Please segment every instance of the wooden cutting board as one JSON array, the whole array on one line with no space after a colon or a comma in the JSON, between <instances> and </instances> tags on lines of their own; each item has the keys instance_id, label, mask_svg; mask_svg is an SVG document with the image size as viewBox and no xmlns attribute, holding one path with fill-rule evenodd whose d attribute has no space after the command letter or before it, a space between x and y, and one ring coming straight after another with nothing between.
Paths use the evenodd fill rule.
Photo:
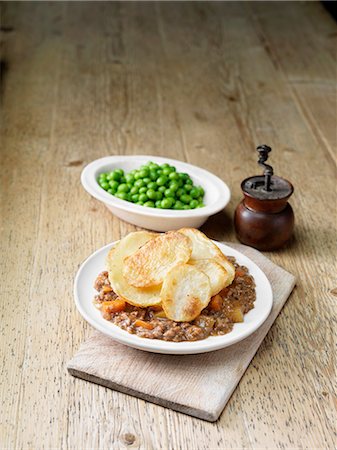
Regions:
<instances>
[{"instance_id":1,"label":"wooden cutting board","mask_svg":"<svg viewBox=\"0 0 337 450\"><path fill-rule=\"evenodd\" d=\"M203 354L178 356L156 354L134 349L123 345L100 333L96 332L82 344L78 352L68 364L68 371L72 375L110 388L204 420L213 421L217 420L230 397L260 345L293 289L295 285L295 277L271 261L255 249L240 244L226 243L252 259L265 273L271 284L274 298L272 311L263 325L253 334L244 340L225 349Z\"/></svg>"}]
</instances>

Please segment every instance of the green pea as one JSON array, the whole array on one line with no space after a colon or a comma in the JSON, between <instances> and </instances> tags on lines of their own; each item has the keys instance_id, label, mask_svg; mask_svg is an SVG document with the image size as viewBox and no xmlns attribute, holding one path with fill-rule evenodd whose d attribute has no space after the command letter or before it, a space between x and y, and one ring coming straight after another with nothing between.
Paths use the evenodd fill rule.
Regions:
<instances>
[{"instance_id":1,"label":"green pea","mask_svg":"<svg viewBox=\"0 0 337 450\"><path fill-rule=\"evenodd\" d=\"M144 203L144 206L149 207L155 208L153 207L155 207L155 203L152 201L148 201Z\"/></svg>"},{"instance_id":2,"label":"green pea","mask_svg":"<svg viewBox=\"0 0 337 450\"><path fill-rule=\"evenodd\" d=\"M108 176L109 175L111 174L102 173L99 175L99 179L104 180L106 180Z\"/></svg>"},{"instance_id":3,"label":"green pea","mask_svg":"<svg viewBox=\"0 0 337 450\"><path fill-rule=\"evenodd\" d=\"M181 196L180 199L183 203L188 204L189 204L191 200L192 200L190 195L186 194L185 194Z\"/></svg>"},{"instance_id":4,"label":"green pea","mask_svg":"<svg viewBox=\"0 0 337 450\"><path fill-rule=\"evenodd\" d=\"M132 202L137 203L139 200L139 196L138 194L135 194L131 195L131 198Z\"/></svg>"},{"instance_id":5,"label":"green pea","mask_svg":"<svg viewBox=\"0 0 337 450\"><path fill-rule=\"evenodd\" d=\"M164 168L162 172L163 175L168 176L171 174L172 170L168 167L166 168Z\"/></svg>"},{"instance_id":6,"label":"green pea","mask_svg":"<svg viewBox=\"0 0 337 450\"><path fill-rule=\"evenodd\" d=\"M197 188L193 188L189 191L191 192L189 193L193 199L195 199L199 197L199 190Z\"/></svg>"},{"instance_id":7,"label":"green pea","mask_svg":"<svg viewBox=\"0 0 337 450\"><path fill-rule=\"evenodd\" d=\"M193 185L193 181L188 177L185 181L185 185Z\"/></svg>"},{"instance_id":8,"label":"green pea","mask_svg":"<svg viewBox=\"0 0 337 450\"><path fill-rule=\"evenodd\" d=\"M171 166L167 163L163 163L163 165L162 163L160 167L163 168L161 169L168 168Z\"/></svg>"},{"instance_id":9,"label":"green pea","mask_svg":"<svg viewBox=\"0 0 337 450\"><path fill-rule=\"evenodd\" d=\"M157 200L155 203L156 208L161 208L161 200Z\"/></svg>"},{"instance_id":10,"label":"green pea","mask_svg":"<svg viewBox=\"0 0 337 450\"><path fill-rule=\"evenodd\" d=\"M133 184L135 180L134 176L130 174L127 174L125 177L127 183L129 184Z\"/></svg>"},{"instance_id":11,"label":"green pea","mask_svg":"<svg viewBox=\"0 0 337 450\"><path fill-rule=\"evenodd\" d=\"M189 204L192 209L193 209L197 208L198 204L198 201L194 199L193 198L190 202L190 204Z\"/></svg>"},{"instance_id":12,"label":"green pea","mask_svg":"<svg viewBox=\"0 0 337 450\"><path fill-rule=\"evenodd\" d=\"M174 191L170 189L166 189L164 193L165 198L166 197L170 197L174 198L175 197L175 193Z\"/></svg>"},{"instance_id":13,"label":"green pea","mask_svg":"<svg viewBox=\"0 0 337 450\"><path fill-rule=\"evenodd\" d=\"M146 194L150 200L154 200L158 199L156 197L156 191L152 189L148 189L146 193Z\"/></svg>"},{"instance_id":14,"label":"green pea","mask_svg":"<svg viewBox=\"0 0 337 450\"><path fill-rule=\"evenodd\" d=\"M178 177L184 181L189 177L188 174L184 173L179 173L178 175L180 176Z\"/></svg>"},{"instance_id":15,"label":"green pea","mask_svg":"<svg viewBox=\"0 0 337 450\"><path fill-rule=\"evenodd\" d=\"M126 178L123 176L122 176L119 181L121 183L126 183Z\"/></svg>"},{"instance_id":16,"label":"green pea","mask_svg":"<svg viewBox=\"0 0 337 450\"><path fill-rule=\"evenodd\" d=\"M148 189L146 189L148 188L144 186L139 189L139 194L141 194L146 193Z\"/></svg>"},{"instance_id":17,"label":"green pea","mask_svg":"<svg viewBox=\"0 0 337 450\"><path fill-rule=\"evenodd\" d=\"M125 175L124 174L124 171L121 169L116 169L113 171L121 176Z\"/></svg>"},{"instance_id":18,"label":"green pea","mask_svg":"<svg viewBox=\"0 0 337 450\"><path fill-rule=\"evenodd\" d=\"M149 184L151 181L152 180L148 177L145 177L143 180L145 184Z\"/></svg>"},{"instance_id":19,"label":"green pea","mask_svg":"<svg viewBox=\"0 0 337 450\"><path fill-rule=\"evenodd\" d=\"M119 192L123 192L128 193L129 191L130 190L128 185L124 183L123 183L119 185L117 191Z\"/></svg>"},{"instance_id":20,"label":"green pea","mask_svg":"<svg viewBox=\"0 0 337 450\"><path fill-rule=\"evenodd\" d=\"M158 186L162 186L166 184L167 180L167 177L163 175L164 176L159 176L161 177L157 178L156 183L157 181Z\"/></svg>"},{"instance_id":21,"label":"green pea","mask_svg":"<svg viewBox=\"0 0 337 450\"><path fill-rule=\"evenodd\" d=\"M159 167L159 165L155 163L150 163L150 167L153 169L158 169Z\"/></svg>"},{"instance_id":22,"label":"green pea","mask_svg":"<svg viewBox=\"0 0 337 450\"><path fill-rule=\"evenodd\" d=\"M178 210L179 210L183 209L183 205L184 206L182 202L178 200L174 203L173 208L173 209Z\"/></svg>"},{"instance_id":23,"label":"green pea","mask_svg":"<svg viewBox=\"0 0 337 450\"><path fill-rule=\"evenodd\" d=\"M139 190L140 189L136 186L134 186L130 189L130 193L131 195L138 194Z\"/></svg>"},{"instance_id":24,"label":"green pea","mask_svg":"<svg viewBox=\"0 0 337 450\"><path fill-rule=\"evenodd\" d=\"M205 206L202 202L198 204L197 208L201 208Z\"/></svg>"},{"instance_id":25,"label":"green pea","mask_svg":"<svg viewBox=\"0 0 337 450\"><path fill-rule=\"evenodd\" d=\"M113 195L117 192L116 191L110 188L106 191L109 193Z\"/></svg>"},{"instance_id":26,"label":"green pea","mask_svg":"<svg viewBox=\"0 0 337 450\"><path fill-rule=\"evenodd\" d=\"M140 201L139 201L135 204L142 206L143 206L144 203Z\"/></svg>"},{"instance_id":27,"label":"green pea","mask_svg":"<svg viewBox=\"0 0 337 450\"><path fill-rule=\"evenodd\" d=\"M156 197L155 199L158 201L162 199L163 197L163 193L159 191L157 191L156 193L155 191Z\"/></svg>"},{"instance_id":28,"label":"green pea","mask_svg":"<svg viewBox=\"0 0 337 450\"><path fill-rule=\"evenodd\" d=\"M129 200L129 198L128 193L124 192L117 192L116 195L116 197L120 198L118 199L127 200L125 201Z\"/></svg>"},{"instance_id":29,"label":"green pea","mask_svg":"<svg viewBox=\"0 0 337 450\"><path fill-rule=\"evenodd\" d=\"M143 178L148 177L149 172L148 168L145 169L144 167L140 172L140 177Z\"/></svg>"},{"instance_id":30,"label":"green pea","mask_svg":"<svg viewBox=\"0 0 337 450\"><path fill-rule=\"evenodd\" d=\"M122 176L117 170L114 171L109 174L110 181L111 180L119 181Z\"/></svg>"},{"instance_id":31,"label":"green pea","mask_svg":"<svg viewBox=\"0 0 337 450\"><path fill-rule=\"evenodd\" d=\"M170 198L165 198L162 200L161 201L161 206L163 209L167 209L171 208L172 204L173 206L174 200L175 199L168 197Z\"/></svg>"},{"instance_id":32,"label":"green pea","mask_svg":"<svg viewBox=\"0 0 337 450\"><path fill-rule=\"evenodd\" d=\"M144 203L148 201L148 198L146 194L144 193L143 193L139 195L139 201L143 202Z\"/></svg>"},{"instance_id":33,"label":"green pea","mask_svg":"<svg viewBox=\"0 0 337 450\"><path fill-rule=\"evenodd\" d=\"M157 190L158 186L157 183L152 181L153 182L148 183L147 187L149 188L147 189Z\"/></svg>"},{"instance_id":34,"label":"green pea","mask_svg":"<svg viewBox=\"0 0 337 450\"><path fill-rule=\"evenodd\" d=\"M189 210L190 208L190 206L185 204L184 206L183 204L183 210Z\"/></svg>"},{"instance_id":35,"label":"green pea","mask_svg":"<svg viewBox=\"0 0 337 450\"><path fill-rule=\"evenodd\" d=\"M177 191L179 188L179 184L175 181L171 181L169 184L169 188L174 191Z\"/></svg>"},{"instance_id":36,"label":"green pea","mask_svg":"<svg viewBox=\"0 0 337 450\"><path fill-rule=\"evenodd\" d=\"M197 199L198 203L202 203L203 201L203 197L198 197Z\"/></svg>"},{"instance_id":37,"label":"green pea","mask_svg":"<svg viewBox=\"0 0 337 450\"><path fill-rule=\"evenodd\" d=\"M109 189L110 187L108 183L109 182L104 181L103 180L100 184L101 187L105 190Z\"/></svg>"},{"instance_id":38,"label":"green pea","mask_svg":"<svg viewBox=\"0 0 337 450\"><path fill-rule=\"evenodd\" d=\"M134 186L135 186L139 188L143 187L144 185L145 187L145 184L143 180L141 179L137 179L134 184Z\"/></svg>"},{"instance_id":39,"label":"green pea","mask_svg":"<svg viewBox=\"0 0 337 450\"><path fill-rule=\"evenodd\" d=\"M137 180L141 179L142 178L140 172L141 171L136 171L136 173L134 175L134 179Z\"/></svg>"},{"instance_id":40,"label":"green pea","mask_svg":"<svg viewBox=\"0 0 337 450\"><path fill-rule=\"evenodd\" d=\"M194 187L189 184L185 184L184 188L188 194L192 189L194 189L192 188Z\"/></svg>"},{"instance_id":41,"label":"green pea","mask_svg":"<svg viewBox=\"0 0 337 450\"><path fill-rule=\"evenodd\" d=\"M157 176L157 178L162 175L162 168L161 170L160 168L156 170Z\"/></svg>"},{"instance_id":42,"label":"green pea","mask_svg":"<svg viewBox=\"0 0 337 450\"><path fill-rule=\"evenodd\" d=\"M151 170L149 176L152 181L155 181L157 178L157 174L156 170Z\"/></svg>"},{"instance_id":43,"label":"green pea","mask_svg":"<svg viewBox=\"0 0 337 450\"><path fill-rule=\"evenodd\" d=\"M199 196L204 196L205 192L203 188L200 186L197 187L197 188L199 191Z\"/></svg>"},{"instance_id":44,"label":"green pea","mask_svg":"<svg viewBox=\"0 0 337 450\"><path fill-rule=\"evenodd\" d=\"M166 189L166 187L164 186L160 186L159 188L158 186L158 191L162 193L164 193Z\"/></svg>"},{"instance_id":45,"label":"green pea","mask_svg":"<svg viewBox=\"0 0 337 450\"><path fill-rule=\"evenodd\" d=\"M186 194L186 193L185 189L181 188L180 188L176 191L176 195L179 197L181 197L181 196Z\"/></svg>"},{"instance_id":46,"label":"green pea","mask_svg":"<svg viewBox=\"0 0 337 450\"><path fill-rule=\"evenodd\" d=\"M172 180L178 181L180 178L179 179L179 174L175 172L171 171L171 173L169 175L169 179Z\"/></svg>"},{"instance_id":47,"label":"green pea","mask_svg":"<svg viewBox=\"0 0 337 450\"><path fill-rule=\"evenodd\" d=\"M110 183L109 184L110 188L117 190L117 189L119 185L120 184L116 181L112 180L108 182Z\"/></svg>"}]
</instances>

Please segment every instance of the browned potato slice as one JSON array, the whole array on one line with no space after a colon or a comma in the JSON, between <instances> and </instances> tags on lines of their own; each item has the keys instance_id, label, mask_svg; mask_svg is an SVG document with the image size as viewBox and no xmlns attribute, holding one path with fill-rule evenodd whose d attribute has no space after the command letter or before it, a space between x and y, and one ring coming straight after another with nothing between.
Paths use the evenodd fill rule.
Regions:
<instances>
[{"instance_id":1,"label":"browned potato slice","mask_svg":"<svg viewBox=\"0 0 337 450\"><path fill-rule=\"evenodd\" d=\"M191 321L197 317L200 313L209 303L211 296L211 289L208 276L194 267L188 264L179 264L172 269L165 277L160 295L163 308L167 317L170 319L178 322Z\"/></svg>"},{"instance_id":2,"label":"browned potato slice","mask_svg":"<svg viewBox=\"0 0 337 450\"><path fill-rule=\"evenodd\" d=\"M220 292L226 285L228 277L227 272L221 264L212 259L205 259L193 260L191 259L188 263L204 273L209 277L211 288L211 296L213 296Z\"/></svg>"},{"instance_id":3,"label":"browned potato slice","mask_svg":"<svg viewBox=\"0 0 337 450\"><path fill-rule=\"evenodd\" d=\"M127 280L123 277L123 264L124 258L136 252L139 248L150 240L155 238L158 234L145 231L140 231L138 232L131 233L118 242L110 251L107 258L107 264L109 275L109 279L112 287L115 292L129 303L135 306L146 307L160 304L160 287L156 286L144 289L137 288L128 284Z\"/></svg>"},{"instance_id":4,"label":"browned potato slice","mask_svg":"<svg viewBox=\"0 0 337 450\"><path fill-rule=\"evenodd\" d=\"M191 239L193 245L191 258L192 260L207 259L213 259L221 265L222 265L227 272L227 279L224 287L228 286L233 282L235 274L235 269L233 265L221 251L205 234L198 230L193 228L184 228L177 231L187 236Z\"/></svg>"},{"instance_id":5,"label":"browned potato slice","mask_svg":"<svg viewBox=\"0 0 337 450\"><path fill-rule=\"evenodd\" d=\"M129 284L136 287L148 287L158 285L162 283L166 275L172 268L178 264L188 262L192 251L192 244L190 239L182 234L174 231L160 235L154 239L152 239L144 245L137 251L124 259L123 274Z\"/></svg>"}]
</instances>

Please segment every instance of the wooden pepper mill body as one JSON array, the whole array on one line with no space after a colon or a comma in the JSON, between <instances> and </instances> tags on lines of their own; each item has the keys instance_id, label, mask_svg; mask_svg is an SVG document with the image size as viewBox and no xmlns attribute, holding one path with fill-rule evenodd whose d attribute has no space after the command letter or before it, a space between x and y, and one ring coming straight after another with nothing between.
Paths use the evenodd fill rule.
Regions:
<instances>
[{"instance_id":1,"label":"wooden pepper mill body","mask_svg":"<svg viewBox=\"0 0 337 450\"><path fill-rule=\"evenodd\" d=\"M265 163L268 158L268 154L271 150L269 146L263 145L257 148L260 156L258 163L265 168L263 176L254 176L246 179L241 183L241 187L244 197L235 210L234 223L238 239L243 243L261 250L274 250L283 246L290 238L293 232L294 226L294 214L291 206L288 202L289 197L293 194L294 188L290 182L282 178L273 175L273 168Z\"/></svg>"},{"instance_id":2,"label":"wooden pepper mill body","mask_svg":"<svg viewBox=\"0 0 337 450\"><path fill-rule=\"evenodd\" d=\"M264 251L270 250L274 250L283 246L290 238L293 232L294 226L294 214L291 206L287 201L289 196L283 199L273 200L260 200L252 197L243 191L244 199L240 202L235 211L234 222L237 236L240 241L245 244Z\"/></svg>"}]
</instances>

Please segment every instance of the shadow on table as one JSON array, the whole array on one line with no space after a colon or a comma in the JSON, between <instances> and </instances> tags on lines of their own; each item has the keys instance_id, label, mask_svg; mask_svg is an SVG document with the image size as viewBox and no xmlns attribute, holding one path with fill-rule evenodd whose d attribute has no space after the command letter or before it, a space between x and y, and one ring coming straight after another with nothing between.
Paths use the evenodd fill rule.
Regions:
<instances>
[{"instance_id":1,"label":"shadow on table","mask_svg":"<svg viewBox=\"0 0 337 450\"><path fill-rule=\"evenodd\" d=\"M209 238L220 241L233 241L234 228L233 223L232 215L225 210L224 210L210 217L201 228L201 231L205 233Z\"/></svg>"}]
</instances>

